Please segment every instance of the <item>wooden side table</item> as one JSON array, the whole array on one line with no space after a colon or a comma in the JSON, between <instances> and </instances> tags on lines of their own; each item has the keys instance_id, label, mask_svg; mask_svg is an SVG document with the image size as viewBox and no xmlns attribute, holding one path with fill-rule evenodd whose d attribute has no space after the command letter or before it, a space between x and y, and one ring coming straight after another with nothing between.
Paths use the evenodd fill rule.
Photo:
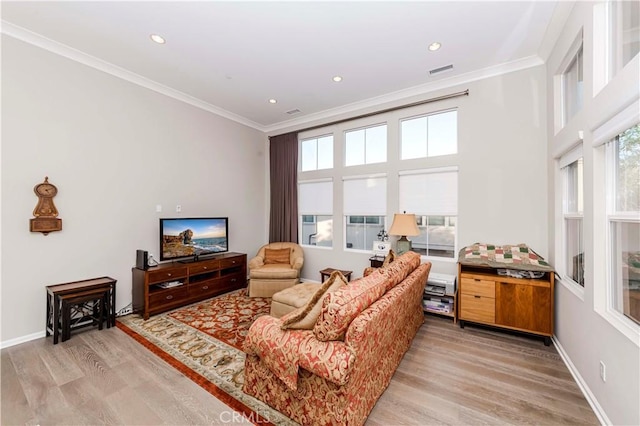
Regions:
<instances>
[{"instance_id":1,"label":"wooden side table","mask_svg":"<svg viewBox=\"0 0 640 426\"><path fill-rule=\"evenodd\" d=\"M346 270L342 270L331 268L326 268L320 271L319 270L321 277L321 282L324 282L326 278L330 276L332 272L336 271L340 271L349 282L351 278L351 275L353 271Z\"/></svg>"},{"instance_id":2,"label":"wooden side table","mask_svg":"<svg viewBox=\"0 0 640 426\"><path fill-rule=\"evenodd\" d=\"M382 267L385 258L384 256L380 256L376 255L369 258L371 268L372 267L378 267L376 268Z\"/></svg>"},{"instance_id":3,"label":"wooden side table","mask_svg":"<svg viewBox=\"0 0 640 426\"><path fill-rule=\"evenodd\" d=\"M71 330L65 330L66 326L71 327L70 318L63 319L61 316L63 304L63 299L68 300L76 300L79 304L84 295L92 295L94 303L97 299L99 304L103 304L102 309L97 307L99 311L105 310L101 317L106 318L107 327L115 326L116 281L115 279L108 277L102 277L91 279L47 286L46 313L46 336L53 334L53 343L57 344L62 330L63 341L67 339ZM84 322L76 324L74 328L92 324L99 319L95 318L96 313L92 311L92 317L90 322Z\"/></svg>"}]
</instances>

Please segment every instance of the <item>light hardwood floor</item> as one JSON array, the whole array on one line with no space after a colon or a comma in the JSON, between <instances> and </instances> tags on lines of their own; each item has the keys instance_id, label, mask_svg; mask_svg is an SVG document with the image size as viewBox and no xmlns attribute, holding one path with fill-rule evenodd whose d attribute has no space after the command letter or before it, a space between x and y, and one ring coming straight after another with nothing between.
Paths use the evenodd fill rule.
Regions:
<instances>
[{"instance_id":1,"label":"light hardwood floor","mask_svg":"<svg viewBox=\"0 0 640 426\"><path fill-rule=\"evenodd\" d=\"M540 339L514 335L468 325L462 330L449 319L429 315L395 374L389 387L378 401L367 421L366 425L424 425L533 424L537 425L598 424L598 420L553 346L545 347ZM51 336L1 350L1 424L78 425L116 424L129 425L199 425L236 423L243 420L222 403L118 329L84 330L73 334L70 340L53 346Z\"/></svg>"}]
</instances>

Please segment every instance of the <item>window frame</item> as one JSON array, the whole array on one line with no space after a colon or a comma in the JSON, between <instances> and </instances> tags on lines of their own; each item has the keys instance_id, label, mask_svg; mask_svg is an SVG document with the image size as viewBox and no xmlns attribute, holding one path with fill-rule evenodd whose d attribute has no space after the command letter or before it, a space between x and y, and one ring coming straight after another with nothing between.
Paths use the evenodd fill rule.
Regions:
<instances>
[{"instance_id":1,"label":"window frame","mask_svg":"<svg viewBox=\"0 0 640 426\"><path fill-rule=\"evenodd\" d=\"M376 173L374 174L349 176L342 176L343 206L342 214L343 218L343 241L342 246L344 251L353 252L370 252L371 248L365 245L363 249L347 248L347 227L352 226L363 225L365 234L368 227L376 227L376 236L381 226L386 229L387 223L387 201L389 180L386 173ZM375 224L367 223L367 217L382 217L382 224ZM363 223L359 224L351 223L351 217L363 217Z\"/></svg>"},{"instance_id":2,"label":"window frame","mask_svg":"<svg viewBox=\"0 0 640 426\"><path fill-rule=\"evenodd\" d=\"M583 110L584 104L584 95L585 91L584 84L584 76L583 74L582 97L582 105L572 117L566 117L566 95L564 87L564 78L565 74L576 57L579 51L584 52L583 30L581 27L574 40L568 49L566 54L556 71L553 78L554 86L553 94L554 98L554 128L556 134L565 127L569 122ZM584 55L583 58L582 68L584 71Z\"/></svg>"},{"instance_id":3,"label":"window frame","mask_svg":"<svg viewBox=\"0 0 640 426\"><path fill-rule=\"evenodd\" d=\"M399 134L398 144L399 160L402 161L408 161L415 160L438 157L449 155L458 155L458 108L449 108L451 109L440 110L414 116L401 118L398 120ZM429 155L429 117L451 113L455 111L455 151L447 154ZM426 121L426 136L424 141L425 155L417 157L404 158L403 149L403 123L414 120L419 120L424 118Z\"/></svg>"},{"instance_id":4,"label":"window frame","mask_svg":"<svg viewBox=\"0 0 640 426\"><path fill-rule=\"evenodd\" d=\"M584 46L582 41L576 51L570 59L569 63L565 69L561 74L562 120L563 126L566 126L579 112L583 110L584 104ZM576 81L568 81L571 74L573 63L577 64L576 71ZM575 85L568 87L569 85L575 83ZM582 80L579 79L581 75ZM575 96L569 96L570 94Z\"/></svg>"},{"instance_id":5,"label":"window frame","mask_svg":"<svg viewBox=\"0 0 640 426\"><path fill-rule=\"evenodd\" d=\"M306 173L321 170L330 170L334 168L334 159L333 159L335 147L335 139L333 133L325 134L299 140L299 172ZM318 165L320 156L319 153L319 140L327 137L331 137L331 152L329 158L331 158L331 166L324 168L319 168ZM304 169L304 165L303 144L306 142L310 142L315 141L315 168L311 169Z\"/></svg>"},{"instance_id":6,"label":"window frame","mask_svg":"<svg viewBox=\"0 0 640 426\"><path fill-rule=\"evenodd\" d=\"M569 262L568 255L568 238L567 220L580 220L580 231L579 244L582 248L583 262L585 253L584 238L584 205L580 211L580 206L574 210L569 208L570 189L569 174L569 167L574 164L582 161L582 185L584 185L584 159L582 142L580 144L569 150L558 159L558 170L560 175L561 197L561 201L560 222L559 226L561 238L560 247L560 253L561 253L559 265L561 282L572 292L582 300L584 300L584 268L583 271L583 283L576 282L569 272L573 265ZM581 193L583 204L584 202L584 192ZM576 203L580 204L580 194ZM583 190L578 184L578 191Z\"/></svg>"},{"instance_id":7,"label":"window frame","mask_svg":"<svg viewBox=\"0 0 640 426\"><path fill-rule=\"evenodd\" d=\"M416 221L421 232L420 236L412 237L413 239L426 235L421 231L425 228L426 234L427 246L425 249L427 254L418 253L425 259L431 261L448 262L452 263L457 262L459 248L458 227L459 218L458 203L459 192L458 187L459 171L457 166L441 167L424 169L408 170L400 170L398 178L399 211L405 210L416 215ZM432 202L425 197L424 201L426 208L412 198L403 199L410 193L414 193L407 188L402 188L403 177L415 177L424 176L428 181L427 175L435 176L452 173L455 173L455 189L456 187L455 201ZM438 217L445 216L445 226L454 227L453 237L455 242L452 249L453 253L453 257L435 256L429 254L429 237L428 232L430 226L438 226L436 225L429 225L429 217ZM434 210L434 205L445 206L443 210ZM431 196L437 198L437 194ZM451 218L453 218L453 224L451 224Z\"/></svg>"},{"instance_id":8,"label":"window frame","mask_svg":"<svg viewBox=\"0 0 640 426\"><path fill-rule=\"evenodd\" d=\"M383 164L388 162L388 148L389 136L388 138L389 127L388 122L384 121L375 124L349 129L343 131L343 152L344 158L343 165L345 168L349 167L366 166L376 164ZM384 161L367 162L367 153L368 149L367 138L367 130L377 128L380 127L385 127L384 138L384 148L382 152L384 153ZM347 164L347 134L352 133L360 132L360 131L364 132L363 150L362 154L364 162L355 164Z\"/></svg>"},{"instance_id":9,"label":"window frame","mask_svg":"<svg viewBox=\"0 0 640 426\"><path fill-rule=\"evenodd\" d=\"M370 252L371 250L372 244L367 244L367 229L375 229L375 234L371 243L377 240L381 228L386 230L386 215L344 215L344 250L351 252ZM348 242L347 239L348 232L347 231L349 226L363 228L363 232L364 244L362 249L358 248L351 248L347 247ZM357 223L350 221L354 217L363 217L363 222ZM367 221L368 218L374 218L378 219L378 223L372 223Z\"/></svg>"},{"instance_id":10,"label":"window frame","mask_svg":"<svg viewBox=\"0 0 640 426\"><path fill-rule=\"evenodd\" d=\"M607 162L606 144L622 132L640 123L640 99L636 98L633 102L626 107L621 109L607 120L592 131L593 159L593 192L595 197L593 206L594 216L593 239L594 258L606 259L605 262L592 262L594 292L593 303L594 310L614 328L638 347L640 347L640 327L631 320L613 308L613 303L610 284L609 269L606 264L611 258L608 224L608 210L611 202L609 185L611 181L610 172Z\"/></svg>"},{"instance_id":11,"label":"window frame","mask_svg":"<svg viewBox=\"0 0 640 426\"><path fill-rule=\"evenodd\" d=\"M298 178L297 184L299 193L298 202L299 209L298 214L298 230L300 238L299 243L302 247L309 248L332 249L335 247L335 227L333 199L334 185L333 179L330 178L305 180ZM314 225L316 229L315 235L318 233L317 227L319 226L318 216L326 216L331 218L331 246L325 246L314 244L310 244L304 237L304 232L305 226ZM307 184L312 185L316 184L321 186L327 191L316 191L317 197L311 197L308 207L303 205L306 198L300 187ZM311 222L305 221L305 217L313 217Z\"/></svg>"},{"instance_id":12,"label":"window frame","mask_svg":"<svg viewBox=\"0 0 640 426\"><path fill-rule=\"evenodd\" d=\"M629 223L640 224L640 209L637 211L619 211L616 206L617 190L617 172L619 165L619 158L618 149L619 135L623 132L619 132L615 137L605 144L606 198L606 222L605 226L606 240L606 266L607 310L628 326L628 327L635 328L640 337L640 319L635 321L627 316L620 310L616 306L616 302L615 294L621 290L618 286L618 271L614 262L620 260L615 256L614 245L618 240L614 235L614 227L617 231L618 226L623 223ZM640 127L640 121L635 125Z\"/></svg>"}]
</instances>

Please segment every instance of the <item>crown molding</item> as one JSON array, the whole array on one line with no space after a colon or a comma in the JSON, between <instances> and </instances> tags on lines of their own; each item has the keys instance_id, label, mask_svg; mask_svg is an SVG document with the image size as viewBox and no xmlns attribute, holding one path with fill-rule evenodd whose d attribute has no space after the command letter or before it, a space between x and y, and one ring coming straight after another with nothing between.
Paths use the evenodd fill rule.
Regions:
<instances>
[{"instance_id":1,"label":"crown molding","mask_svg":"<svg viewBox=\"0 0 640 426\"><path fill-rule=\"evenodd\" d=\"M456 76L442 79L334 108L311 114L296 119L288 120L265 126L221 108L110 63L58 42L3 20L1 20L1 32L9 36L24 42L122 79L209 112L271 135L286 129L303 128L313 123L321 123L342 115L352 114L370 108L374 108L382 104L402 101L412 97L424 95L439 90L521 70L544 64L544 60L537 56L532 56Z\"/></svg>"},{"instance_id":2,"label":"crown molding","mask_svg":"<svg viewBox=\"0 0 640 426\"><path fill-rule=\"evenodd\" d=\"M1 20L1 33L74 61L159 93L206 111L258 130L264 132L264 126L221 108L147 78L63 44L3 20Z\"/></svg>"},{"instance_id":3,"label":"crown molding","mask_svg":"<svg viewBox=\"0 0 640 426\"><path fill-rule=\"evenodd\" d=\"M368 108L376 107L382 104L403 101L409 98L429 94L436 91L488 78L526 69L544 64L543 60L537 55L528 57L459 75L423 84L365 100L326 110L295 119L284 121L266 127L267 134L272 135L285 129L292 131L296 128L303 128L310 124L315 125L324 121L331 121L337 116L356 113Z\"/></svg>"}]
</instances>

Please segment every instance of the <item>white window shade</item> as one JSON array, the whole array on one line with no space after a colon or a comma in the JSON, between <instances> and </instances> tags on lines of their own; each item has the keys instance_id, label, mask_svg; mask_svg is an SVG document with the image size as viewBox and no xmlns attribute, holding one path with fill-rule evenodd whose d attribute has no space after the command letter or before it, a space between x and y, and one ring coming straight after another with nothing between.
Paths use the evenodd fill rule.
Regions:
<instances>
[{"instance_id":1,"label":"white window shade","mask_svg":"<svg viewBox=\"0 0 640 426\"><path fill-rule=\"evenodd\" d=\"M571 164L579 159L583 157L583 150L582 143L568 152L562 155L559 160L559 168L561 169Z\"/></svg>"},{"instance_id":2,"label":"white window shade","mask_svg":"<svg viewBox=\"0 0 640 426\"><path fill-rule=\"evenodd\" d=\"M344 215L386 216L386 191L387 181L386 176L382 177L345 178L344 183Z\"/></svg>"},{"instance_id":3,"label":"white window shade","mask_svg":"<svg viewBox=\"0 0 640 426\"><path fill-rule=\"evenodd\" d=\"M304 215L331 215L333 212L333 182L330 180L325 180L321 181L314 181L300 182L299 185L298 197L299 201L299 214Z\"/></svg>"},{"instance_id":4,"label":"white window shade","mask_svg":"<svg viewBox=\"0 0 640 426\"><path fill-rule=\"evenodd\" d=\"M437 171L414 171L401 173L399 177L399 210L414 214L438 216L453 216L457 215L457 198L458 176L457 169L453 170L441 170Z\"/></svg>"}]
</instances>

